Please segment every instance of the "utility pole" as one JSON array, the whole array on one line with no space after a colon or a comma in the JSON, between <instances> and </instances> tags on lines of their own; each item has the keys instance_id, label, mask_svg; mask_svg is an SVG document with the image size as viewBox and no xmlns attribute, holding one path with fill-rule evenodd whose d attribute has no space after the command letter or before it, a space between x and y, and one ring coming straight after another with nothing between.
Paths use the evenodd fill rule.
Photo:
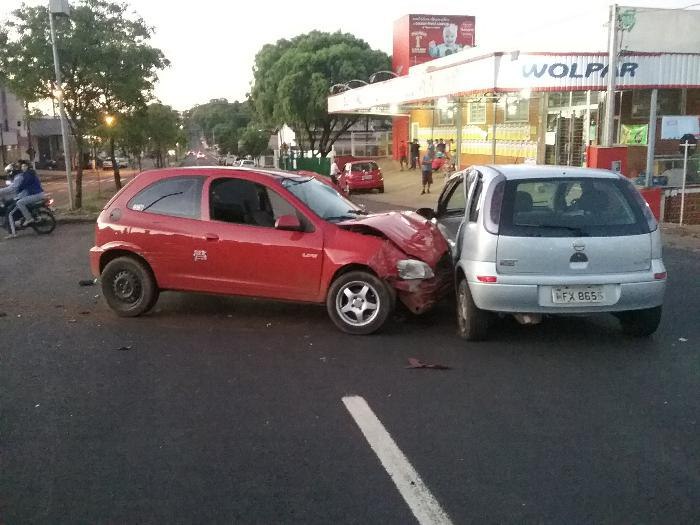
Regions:
<instances>
[{"instance_id":1,"label":"utility pole","mask_svg":"<svg viewBox=\"0 0 700 525\"><path fill-rule=\"evenodd\" d=\"M65 161L66 177L68 186L69 206L71 210L74 209L74 195L71 170L72 172L68 127L63 98L63 93L59 57L56 42L56 37L54 23L54 16L70 16L70 7L67 0L49 0L49 20L55 71L56 79L56 95L58 99L64 154Z\"/></svg>"},{"instance_id":2,"label":"utility pole","mask_svg":"<svg viewBox=\"0 0 700 525\"><path fill-rule=\"evenodd\" d=\"M613 145L615 105L615 92L616 82L618 46L617 9L617 4L610 5L609 26L608 71L607 82L607 87L603 143L603 147L609 147Z\"/></svg>"}]
</instances>

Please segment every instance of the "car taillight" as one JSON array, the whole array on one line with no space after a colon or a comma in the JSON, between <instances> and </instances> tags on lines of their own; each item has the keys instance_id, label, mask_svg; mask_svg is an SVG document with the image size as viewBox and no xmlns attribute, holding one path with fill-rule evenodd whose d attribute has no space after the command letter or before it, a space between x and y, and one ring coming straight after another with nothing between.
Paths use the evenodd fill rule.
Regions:
<instances>
[{"instance_id":1,"label":"car taillight","mask_svg":"<svg viewBox=\"0 0 700 525\"><path fill-rule=\"evenodd\" d=\"M654 279L657 280L665 280L667 277L667 272L660 272L654 274Z\"/></svg>"},{"instance_id":2,"label":"car taillight","mask_svg":"<svg viewBox=\"0 0 700 525\"><path fill-rule=\"evenodd\" d=\"M476 277L479 282L486 283L496 283L497 281L497 277L495 276L478 276L480 275L476 276Z\"/></svg>"}]
</instances>

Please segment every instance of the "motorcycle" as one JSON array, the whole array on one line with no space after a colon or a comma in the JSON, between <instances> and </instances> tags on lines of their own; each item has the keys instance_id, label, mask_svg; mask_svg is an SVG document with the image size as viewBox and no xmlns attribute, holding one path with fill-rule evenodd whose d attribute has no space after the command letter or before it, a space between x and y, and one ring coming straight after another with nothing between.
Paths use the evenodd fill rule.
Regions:
<instances>
[{"instance_id":1,"label":"motorcycle","mask_svg":"<svg viewBox=\"0 0 700 525\"><path fill-rule=\"evenodd\" d=\"M15 232L31 227L37 234L45 235L52 233L56 226L56 220L53 211L54 200L47 196L44 201L28 205L28 209L34 221L26 226L20 221L21 215L20 211L16 207L16 200L0 201L0 226L4 226L9 233L12 233L9 215L12 211L15 222Z\"/></svg>"}]
</instances>

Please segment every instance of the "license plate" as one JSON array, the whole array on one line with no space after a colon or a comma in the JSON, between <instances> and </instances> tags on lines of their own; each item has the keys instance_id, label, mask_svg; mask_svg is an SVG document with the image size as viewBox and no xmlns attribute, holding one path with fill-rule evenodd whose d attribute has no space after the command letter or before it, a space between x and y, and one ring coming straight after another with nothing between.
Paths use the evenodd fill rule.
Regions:
<instances>
[{"instance_id":1,"label":"license plate","mask_svg":"<svg viewBox=\"0 0 700 525\"><path fill-rule=\"evenodd\" d=\"M372 180L372 175L363 175L362 178L362 180Z\"/></svg>"},{"instance_id":2,"label":"license plate","mask_svg":"<svg viewBox=\"0 0 700 525\"><path fill-rule=\"evenodd\" d=\"M605 297L602 286L562 286L552 288L552 299L554 303L561 304L599 303L605 301Z\"/></svg>"}]
</instances>

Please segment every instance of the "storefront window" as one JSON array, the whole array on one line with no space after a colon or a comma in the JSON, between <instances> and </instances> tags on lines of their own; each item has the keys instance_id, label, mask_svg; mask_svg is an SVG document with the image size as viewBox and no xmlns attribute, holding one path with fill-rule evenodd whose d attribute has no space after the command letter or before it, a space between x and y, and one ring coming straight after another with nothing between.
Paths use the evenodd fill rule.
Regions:
<instances>
[{"instance_id":1,"label":"storefront window","mask_svg":"<svg viewBox=\"0 0 700 525\"><path fill-rule=\"evenodd\" d=\"M550 108L558 108L565 107L569 106L570 96L568 91L566 92L554 92L548 93L547 106Z\"/></svg>"},{"instance_id":2,"label":"storefront window","mask_svg":"<svg viewBox=\"0 0 700 525\"><path fill-rule=\"evenodd\" d=\"M505 113L506 117L506 122L523 122L529 120L529 99L511 98L506 98L506 109Z\"/></svg>"},{"instance_id":3,"label":"storefront window","mask_svg":"<svg viewBox=\"0 0 700 525\"><path fill-rule=\"evenodd\" d=\"M667 115L680 115L681 111L682 90L678 89L659 89L657 100L657 112L658 116ZM637 118L644 118L648 117L650 113L651 97L651 90L632 90L632 117Z\"/></svg>"},{"instance_id":4,"label":"storefront window","mask_svg":"<svg viewBox=\"0 0 700 525\"><path fill-rule=\"evenodd\" d=\"M486 102L471 102L469 105L469 124L486 124Z\"/></svg>"},{"instance_id":5,"label":"storefront window","mask_svg":"<svg viewBox=\"0 0 700 525\"><path fill-rule=\"evenodd\" d=\"M443 110L437 110L436 115L436 126L454 126L455 120L454 110L450 109L445 109Z\"/></svg>"}]
</instances>

